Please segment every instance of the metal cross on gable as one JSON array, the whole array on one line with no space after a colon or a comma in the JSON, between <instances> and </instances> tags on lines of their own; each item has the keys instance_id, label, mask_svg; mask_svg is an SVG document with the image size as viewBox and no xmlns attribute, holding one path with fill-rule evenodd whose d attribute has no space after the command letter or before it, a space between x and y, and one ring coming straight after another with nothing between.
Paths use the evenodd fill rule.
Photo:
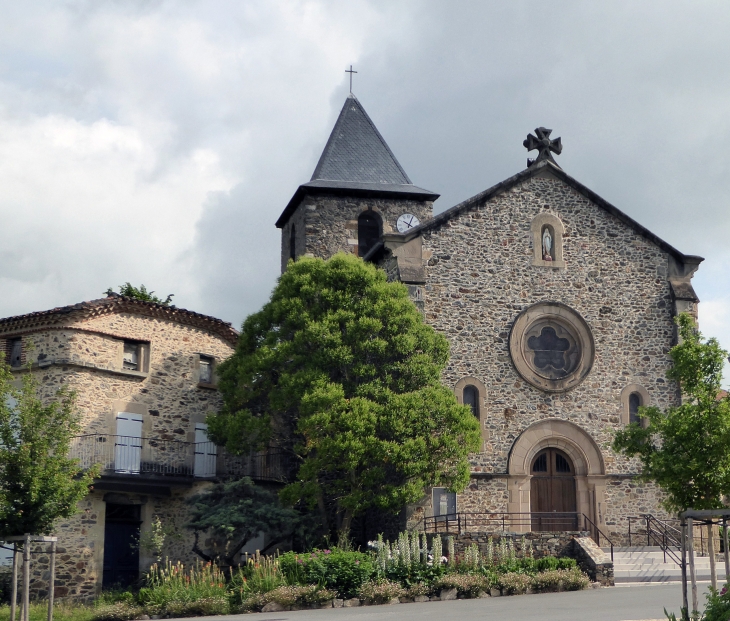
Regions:
<instances>
[{"instance_id":1,"label":"metal cross on gable","mask_svg":"<svg viewBox=\"0 0 730 621\"><path fill-rule=\"evenodd\" d=\"M529 151L536 150L540 151L536 159L527 158L527 167L531 166L536 163L546 160L551 162L557 166L558 165L552 156L551 152L559 155L562 150L561 138L550 139L551 129L547 129L543 127L535 128L535 135L529 133L523 144Z\"/></svg>"},{"instance_id":2,"label":"metal cross on gable","mask_svg":"<svg viewBox=\"0 0 730 621\"><path fill-rule=\"evenodd\" d=\"M352 77L353 73L358 73L357 71L353 71L352 66L351 64L349 70L345 70L345 72L349 73L350 85L350 93L352 93Z\"/></svg>"}]
</instances>

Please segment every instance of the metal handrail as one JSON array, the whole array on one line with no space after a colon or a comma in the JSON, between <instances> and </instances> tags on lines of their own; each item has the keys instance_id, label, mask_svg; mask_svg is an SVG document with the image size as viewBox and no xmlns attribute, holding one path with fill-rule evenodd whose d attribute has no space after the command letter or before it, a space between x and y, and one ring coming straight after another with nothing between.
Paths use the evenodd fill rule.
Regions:
<instances>
[{"instance_id":1,"label":"metal handrail","mask_svg":"<svg viewBox=\"0 0 730 621\"><path fill-rule=\"evenodd\" d=\"M291 477L292 463L290 456L282 451L271 450L256 452L247 455L233 456L220 449L212 442L189 442L151 437L140 437L105 434L86 434L73 437L69 454L78 460L82 468L87 469L99 464L103 475L114 476L164 476L210 478L217 476L218 472L249 477L253 479L284 483Z\"/></svg>"},{"instance_id":2,"label":"metal handrail","mask_svg":"<svg viewBox=\"0 0 730 621\"><path fill-rule=\"evenodd\" d=\"M664 521L660 520L651 514L643 514L639 517L644 520L646 526L647 546L650 546L652 541L662 549L664 556L664 562L667 563L667 555L682 568L683 562L681 554L682 545L681 542L681 533L675 528L669 525Z\"/></svg>"},{"instance_id":3,"label":"metal handrail","mask_svg":"<svg viewBox=\"0 0 730 621\"><path fill-rule=\"evenodd\" d=\"M609 543L610 549L611 562L614 563L614 544L612 540L604 533L600 529L589 517L582 513L584 519L584 523L587 522L592 528L593 534L593 538L596 544L600 547L600 538L602 537Z\"/></svg>"}]
</instances>

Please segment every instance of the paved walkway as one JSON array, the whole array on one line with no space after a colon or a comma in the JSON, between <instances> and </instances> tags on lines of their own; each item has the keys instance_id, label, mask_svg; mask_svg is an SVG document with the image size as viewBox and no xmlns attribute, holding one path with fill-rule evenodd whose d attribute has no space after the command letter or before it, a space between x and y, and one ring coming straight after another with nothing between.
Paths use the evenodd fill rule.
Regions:
<instances>
[{"instance_id":1,"label":"paved walkway","mask_svg":"<svg viewBox=\"0 0 730 621\"><path fill-rule=\"evenodd\" d=\"M261 621L426 621L493 621L509 620L522 621L667 621L663 609L679 614L681 603L681 586L675 583L637 586L622 586L574 592L541 594L453 601L317 610L308 610L224 617L210 617L218 621L234 620ZM704 602L704 586L700 602Z\"/></svg>"}]
</instances>

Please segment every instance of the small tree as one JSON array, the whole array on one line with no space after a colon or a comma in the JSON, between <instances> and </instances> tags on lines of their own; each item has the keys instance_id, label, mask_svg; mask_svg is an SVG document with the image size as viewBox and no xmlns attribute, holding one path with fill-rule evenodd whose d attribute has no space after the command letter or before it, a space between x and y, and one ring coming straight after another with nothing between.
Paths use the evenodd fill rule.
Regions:
<instances>
[{"instance_id":1,"label":"small tree","mask_svg":"<svg viewBox=\"0 0 730 621\"><path fill-rule=\"evenodd\" d=\"M339 254L328 260L303 259L290 263L265 307L245 320L236 353L220 367L220 387L225 402L221 413L209 418L209 431L215 441L225 444L229 451L240 453L272 444L291 452L298 467L294 480L285 487L281 496L291 504L302 499L319 507L325 529L329 530L330 507L336 514L340 536L348 532L353 518L371 507L393 512L422 498L427 486L440 485L461 491L469 480L468 454L480 448L479 425L469 408L458 404L452 391L442 385L439 377L448 359L448 341L425 323L403 284L387 282L384 272L351 255Z\"/></svg>"},{"instance_id":2,"label":"small tree","mask_svg":"<svg viewBox=\"0 0 730 621\"><path fill-rule=\"evenodd\" d=\"M714 338L704 340L692 318L687 314L681 314L676 318L681 342L669 352L674 364L667 374L668 378L678 383L683 395L683 405L668 408L665 413L656 407L640 407L640 415L649 422L646 426L634 423L616 433L613 445L615 450L627 456L637 456L642 464L642 478L656 483L666 494L664 505L668 510L677 512L689 509L713 509L722 507L723 496L730 494L730 398L718 398L721 389L723 364L728 355Z\"/></svg>"},{"instance_id":3,"label":"small tree","mask_svg":"<svg viewBox=\"0 0 730 621\"><path fill-rule=\"evenodd\" d=\"M167 306L170 306L174 294L170 294L163 300L154 294L154 291L148 291L143 283L139 288L137 288L128 282L119 286L119 295L136 299L143 301L151 302ZM110 286L105 293L107 296L115 294L113 290Z\"/></svg>"},{"instance_id":4,"label":"small tree","mask_svg":"<svg viewBox=\"0 0 730 621\"><path fill-rule=\"evenodd\" d=\"M233 564L234 556L250 541L263 533L267 536L267 548L295 535L306 534L309 518L292 508L281 506L276 493L254 484L250 478L245 477L241 479L218 483L202 493L194 496L188 502L192 507L190 520L187 526L194 531L195 538L192 550L207 562L217 558L229 566ZM199 543L200 532L210 533L212 540L209 552L201 549Z\"/></svg>"},{"instance_id":5,"label":"small tree","mask_svg":"<svg viewBox=\"0 0 730 621\"><path fill-rule=\"evenodd\" d=\"M96 471L83 472L75 459L67 457L72 437L79 432L79 417L74 407L74 394L65 388L59 390L54 400L46 404L37 396L38 384L32 373L25 373L20 391L12 387L13 378L6 364L0 362L0 538L28 533L37 535L50 533L58 519L71 517L77 510L77 503L87 494Z\"/></svg>"}]
</instances>

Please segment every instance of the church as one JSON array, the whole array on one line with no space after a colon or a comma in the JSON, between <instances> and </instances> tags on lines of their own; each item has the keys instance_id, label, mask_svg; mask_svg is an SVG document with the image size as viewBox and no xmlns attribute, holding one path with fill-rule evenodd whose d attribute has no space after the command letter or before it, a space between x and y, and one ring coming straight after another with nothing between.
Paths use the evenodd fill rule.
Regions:
<instances>
[{"instance_id":1,"label":"church","mask_svg":"<svg viewBox=\"0 0 730 621\"><path fill-rule=\"evenodd\" d=\"M548 128L538 128L523 143L538 154L525 170L434 216L435 192L414 185L355 96L349 94L310 181L299 185L275 224L281 231L281 270L301 256L327 258L338 252L351 253L382 268L390 280L403 282L426 321L450 341L450 361L441 379L481 423L481 451L470 456L471 479L463 493L433 488L419 504L405 508L399 527L524 532L589 531L620 544L626 540L630 517L648 514L667 519L658 488L638 480L639 464L612 452L614 431L638 419L640 406L668 407L680 404L680 389L666 378L677 336L673 319L681 311L697 316L698 300L690 281L703 258L684 254L565 173L554 158L563 148ZM186 529L190 498L224 477L245 475L262 484L280 486L288 477L285 456L272 451L235 458L207 440L206 416L220 408L216 367L233 353L239 333L224 321L182 309L110 294L105 298L0 320L0 348L17 380L30 369L38 378L43 396L52 396L63 384L76 391L82 429L71 450L84 467L98 466L101 475L73 518L60 522L57 597L90 598L107 586L134 584L155 558L137 544L150 534L156 518L173 527L177 536L165 545L164 555L189 563L195 560L194 548L213 544ZM47 556L33 565L33 588L42 595ZM268 551L262 539L250 545Z\"/></svg>"},{"instance_id":2,"label":"church","mask_svg":"<svg viewBox=\"0 0 730 621\"><path fill-rule=\"evenodd\" d=\"M562 151L561 139L551 139L551 129L539 128L524 141L525 148L538 153L521 172L434 216L434 203L440 195L413 184L357 98L349 94L310 181L299 186L275 224L281 231L281 270L301 256L327 258L340 251L355 254L385 270L389 279L403 282L428 323L449 339L452 354L442 380L481 422L482 451L471 456L471 481L462 494L435 488L419 506L408 508L408 522L414 526L461 519L464 524L487 512L499 513L511 531L598 530L621 542L628 528L628 517L647 513L666 518L658 488L637 480L639 463L612 452L614 431L638 419L639 406L671 407L680 404L680 389L666 378L677 336L673 318L683 311L697 317L698 300L690 281L703 258L682 253L566 173L552 156Z\"/></svg>"}]
</instances>

